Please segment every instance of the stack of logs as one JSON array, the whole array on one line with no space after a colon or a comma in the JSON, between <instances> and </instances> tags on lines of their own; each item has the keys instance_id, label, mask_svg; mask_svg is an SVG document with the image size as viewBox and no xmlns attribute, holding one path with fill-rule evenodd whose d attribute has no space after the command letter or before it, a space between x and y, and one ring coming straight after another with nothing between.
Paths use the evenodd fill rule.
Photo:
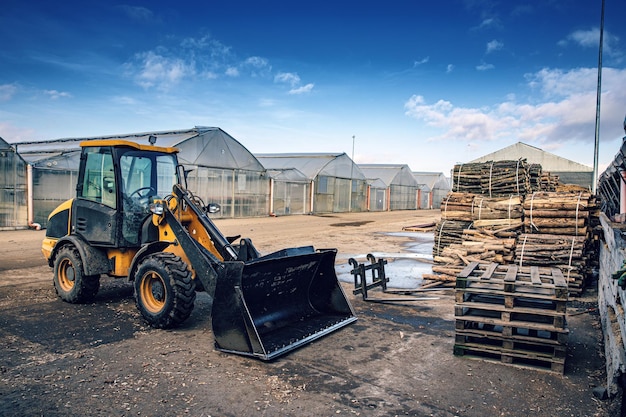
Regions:
<instances>
[{"instance_id":1,"label":"stack of logs","mask_svg":"<svg viewBox=\"0 0 626 417\"><path fill-rule=\"evenodd\" d=\"M424 274L425 278L454 282L457 274L470 262L492 262L507 264L514 262L515 244L516 236L522 232L523 220L522 222L523 208L520 196L498 197L486 197L482 195L456 192L451 192L442 203L441 210L442 221L436 226L433 250L434 262L433 271L436 275Z\"/></svg>"},{"instance_id":2,"label":"stack of logs","mask_svg":"<svg viewBox=\"0 0 626 417\"><path fill-rule=\"evenodd\" d=\"M454 166L452 182L453 182L452 191L486 195L490 197L514 195L524 195L532 191L530 169L531 165L526 162L526 159L515 160L493 161L481 163L458 164Z\"/></svg>"},{"instance_id":3,"label":"stack of logs","mask_svg":"<svg viewBox=\"0 0 626 417\"><path fill-rule=\"evenodd\" d=\"M424 274L424 278L442 281L454 281L462 269L471 262L493 262L501 264L517 264L521 266L547 266L560 268L567 279L571 295L580 295L584 288L585 278L591 274L591 266L597 259L593 231L598 222L599 207L596 198L587 190L576 187L559 192L537 191L530 193L531 185L545 187L546 174L541 169L521 160L455 165L455 185L441 205L441 221L436 225L433 253L433 274ZM516 193L516 189L523 189L525 193ZM501 193L507 193L506 196L494 197ZM472 189L480 192L458 191Z\"/></svg>"},{"instance_id":4,"label":"stack of logs","mask_svg":"<svg viewBox=\"0 0 626 417\"><path fill-rule=\"evenodd\" d=\"M524 202L524 233L518 237L515 255L517 263L521 266L555 266L560 268L566 277L571 295L580 295L584 289L585 277L589 272L589 264L592 260L591 245L592 230L594 226L594 220L597 216L598 205L595 197L588 191L571 192L534 193L527 196Z\"/></svg>"}]
</instances>

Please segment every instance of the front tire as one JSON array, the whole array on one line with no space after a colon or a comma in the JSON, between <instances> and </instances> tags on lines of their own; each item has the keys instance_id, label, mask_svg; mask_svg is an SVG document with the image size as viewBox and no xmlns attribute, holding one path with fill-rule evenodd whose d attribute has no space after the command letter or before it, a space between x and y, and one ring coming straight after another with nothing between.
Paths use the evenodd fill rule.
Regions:
<instances>
[{"instance_id":1,"label":"front tire","mask_svg":"<svg viewBox=\"0 0 626 417\"><path fill-rule=\"evenodd\" d=\"M100 285L99 275L84 275L83 263L79 253L75 246L71 245L67 245L60 249L55 258L54 265L54 285L57 295L64 301L71 303L83 303L88 302L94 299L99 289Z\"/></svg>"},{"instance_id":2,"label":"front tire","mask_svg":"<svg viewBox=\"0 0 626 417\"><path fill-rule=\"evenodd\" d=\"M193 309L195 300L195 283L186 264L180 257L168 252L160 252L148 256L140 262L134 280L136 306L150 326L163 329L177 326L189 317Z\"/></svg>"}]
</instances>

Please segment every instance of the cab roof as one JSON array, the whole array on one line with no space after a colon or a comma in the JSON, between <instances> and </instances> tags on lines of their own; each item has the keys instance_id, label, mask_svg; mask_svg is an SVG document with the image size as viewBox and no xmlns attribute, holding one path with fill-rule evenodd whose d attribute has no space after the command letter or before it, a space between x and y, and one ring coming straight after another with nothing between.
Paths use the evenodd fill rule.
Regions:
<instances>
[{"instance_id":1,"label":"cab roof","mask_svg":"<svg viewBox=\"0 0 626 417\"><path fill-rule=\"evenodd\" d=\"M104 146L111 147L130 147L138 150L150 152L175 153L179 152L179 149L175 147L163 147L152 145L145 145L130 141L115 139L104 139L100 140L87 140L80 143L81 148L86 147L100 147Z\"/></svg>"}]
</instances>

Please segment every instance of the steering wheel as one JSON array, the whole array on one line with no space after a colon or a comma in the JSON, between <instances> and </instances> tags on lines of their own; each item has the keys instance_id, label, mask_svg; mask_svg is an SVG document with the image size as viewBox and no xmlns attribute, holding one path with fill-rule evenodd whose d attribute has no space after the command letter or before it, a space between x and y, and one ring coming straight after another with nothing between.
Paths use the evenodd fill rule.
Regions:
<instances>
[{"instance_id":1,"label":"steering wheel","mask_svg":"<svg viewBox=\"0 0 626 417\"><path fill-rule=\"evenodd\" d=\"M138 200L142 200L147 198L150 194L156 195L157 193L156 189L154 187L150 186L146 186L138 189L132 192L129 197L131 198L135 198ZM143 194L141 193L146 192ZM138 195L135 197L133 196Z\"/></svg>"}]
</instances>

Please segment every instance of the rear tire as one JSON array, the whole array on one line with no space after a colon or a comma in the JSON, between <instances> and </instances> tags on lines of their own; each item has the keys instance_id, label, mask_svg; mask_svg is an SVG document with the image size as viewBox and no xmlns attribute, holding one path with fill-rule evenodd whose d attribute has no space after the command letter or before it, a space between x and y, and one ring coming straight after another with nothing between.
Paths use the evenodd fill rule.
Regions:
<instances>
[{"instance_id":1,"label":"rear tire","mask_svg":"<svg viewBox=\"0 0 626 417\"><path fill-rule=\"evenodd\" d=\"M134 280L136 306L150 326L163 329L177 326L189 317L193 309L195 300L195 283L186 264L180 257L168 252L160 252L148 256L140 262Z\"/></svg>"},{"instance_id":2,"label":"rear tire","mask_svg":"<svg viewBox=\"0 0 626 417\"><path fill-rule=\"evenodd\" d=\"M99 289L100 285L99 275L84 275L83 263L79 253L75 246L71 245L67 245L60 249L55 258L54 265L54 283L55 291L62 300L71 303L83 303L88 302L94 299Z\"/></svg>"}]
</instances>

